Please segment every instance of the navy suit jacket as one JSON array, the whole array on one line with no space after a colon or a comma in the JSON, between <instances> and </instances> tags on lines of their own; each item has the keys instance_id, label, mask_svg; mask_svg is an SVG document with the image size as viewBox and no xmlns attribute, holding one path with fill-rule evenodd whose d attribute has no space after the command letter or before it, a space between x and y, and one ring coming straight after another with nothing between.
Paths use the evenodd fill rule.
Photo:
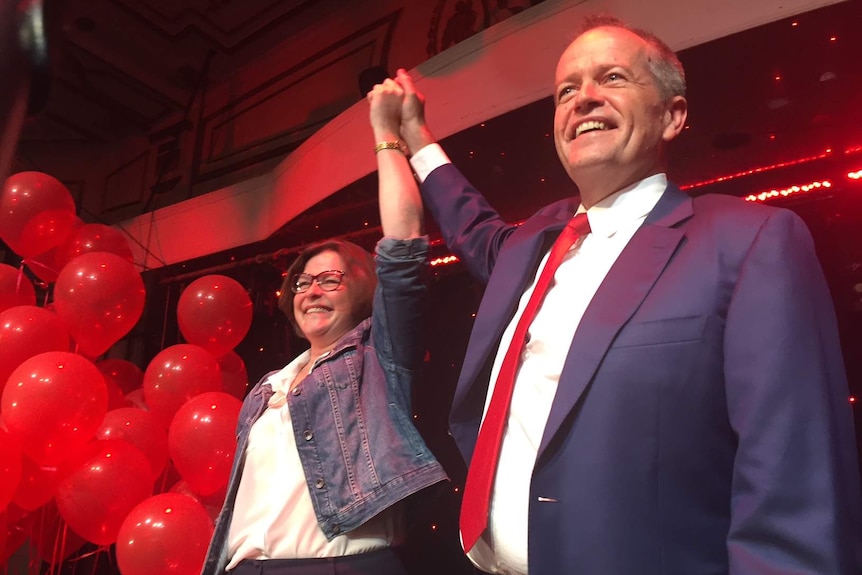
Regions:
<instances>
[{"instance_id":1,"label":"navy suit jacket","mask_svg":"<svg viewBox=\"0 0 862 575\"><path fill-rule=\"evenodd\" d=\"M692 198L670 185L610 270L584 314L568 352L533 471L530 494L528 557L531 575L608 575L829 574L858 575L862 561L860 483L851 410L832 303L807 229L794 213L717 195ZM574 198L545 207L519 227L507 224L452 165L435 169L422 185L423 199L439 224L448 245L487 287L478 311L452 405L450 429L466 461L470 461L479 428L491 366L503 332L545 252L578 206Z\"/></svg>"}]
</instances>

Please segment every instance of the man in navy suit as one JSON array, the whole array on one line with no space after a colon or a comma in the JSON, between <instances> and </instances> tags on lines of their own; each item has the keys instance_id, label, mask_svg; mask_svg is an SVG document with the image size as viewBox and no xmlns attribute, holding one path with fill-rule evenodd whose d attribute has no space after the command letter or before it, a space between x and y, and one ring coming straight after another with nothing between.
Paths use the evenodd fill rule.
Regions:
<instances>
[{"instance_id":1,"label":"man in navy suit","mask_svg":"<svg viewBox=\"0 0 862 575\"><path fill-rule=\"evenodd\" d=\"M514 330L556 236L575 213L586 212L591 231L576 242L558 268L522 347L490 500L487 529L467 553L478 567L492 573L554 575L858 574L860 570L860 483L852 420L833 307L808 230L794 213L725 196L688 197L665 179L664 147L682 131L687 113L684 72L674 53L655 36L608 18L591 21L562 54L556 72L554 135L559 158L581 195L546 206L518 227L505 222L452 165L425 125L423 99L404 70L395 78L402 95L401 136L410 151L423 196L450 247L487 288L478 311L452 407L450 429L467 462L474 462L477 437Z\"/></svg>"}]
</instances>

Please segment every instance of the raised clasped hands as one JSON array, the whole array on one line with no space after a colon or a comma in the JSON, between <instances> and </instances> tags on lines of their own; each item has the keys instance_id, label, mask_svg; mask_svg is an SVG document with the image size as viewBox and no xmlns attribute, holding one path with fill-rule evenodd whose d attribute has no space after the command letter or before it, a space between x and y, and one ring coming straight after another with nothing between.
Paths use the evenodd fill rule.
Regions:
<instances>
[{"instance_id":1,"label":"raised clasped hands","mask_svg":"<svg viewBox=\"0 0 862 575\"><path fill-rule=\"evenodd\" d=\"M370 122L376 138L382 140L397 139L400 132L404 94L403 88L393 79L386 79L383 83L375 85L367 95L370 106Z\"/></svg>"},{"instance_id":2,"label":"raised clasped hands","mask_svg":"<svg viewBox=\"0 0 862 575\"><path fill-rule=\"evenodd\" d=\"M411 76L403 69L398 69L395 79L388 79L377 85L368 93L367 98L370 104L370 121L377 141L393 138L401 138L412 153L434 141L425 124L424 109L425 103L423 95L416 90Z\"/></svg>"}]
</instances>

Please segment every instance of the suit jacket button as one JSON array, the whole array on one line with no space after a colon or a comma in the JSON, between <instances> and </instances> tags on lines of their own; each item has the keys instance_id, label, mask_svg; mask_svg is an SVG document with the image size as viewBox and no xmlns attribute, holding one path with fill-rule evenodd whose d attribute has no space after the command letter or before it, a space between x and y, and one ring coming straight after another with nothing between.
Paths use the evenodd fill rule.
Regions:
<instances>
[{"instance_id":1,"label":"suit jacket button","mask_svg":"<svg viewBox=\"0 0 862 575\"><path fill-rule=\"evenodd\" d=\"M318 489L323 489L325 486L325 481L321 478L322 479L317 479L315 483L315 487Z\"/></svg>"},{"instance_id":2,"label":"suit jacket button","mask_svg":"<svg viewBox=\"0 0 862 575\"><path fill-rule=\"evenodd\" d=\"M300 387L298 386L293 388L292 393L295 397L296 396L300 395L301 391Z\"/></svg>"},{"instance_id":3,"label":"suit jacket button","mask_svg":"<svg viewBox=\"0 0 862 575\"><path fill-rule=\"evenodd\" d=\"M307 441L309 441L313 439L313 434L311 430L305 430L304 435L304 439Z\"/></svg>"}]
</instances>

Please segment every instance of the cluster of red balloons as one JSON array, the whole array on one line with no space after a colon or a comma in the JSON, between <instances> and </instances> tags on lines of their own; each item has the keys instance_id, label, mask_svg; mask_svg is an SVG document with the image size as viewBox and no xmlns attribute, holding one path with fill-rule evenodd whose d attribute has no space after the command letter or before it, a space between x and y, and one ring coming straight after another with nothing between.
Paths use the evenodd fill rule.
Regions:
<instances>
[{"instance_id":1,"label":"cluster of red balloons","mask_svg":"<svg viewBox=\"0 0 862 575\"><path fill-rule=\"evenodd\" d=\"M46 174L38 172L20 172L7 179L0 201L0 238L16 253L26 258L40 255L58 246L70 233L76 220L76 210L73 198L66 187L56 179Z\"/></svg>"},{"instance_id":2,"label":"cluster of red balloons","mask_svg":"<svg viewBox=\"0 0 862 575\"><path fill-rule=\"evenodd\" d=\"M24 259L22 263L43 282L54 282L52 309L37 306L35 288L22 270L0 263L0 560L4 560L28 537L42 559L51 563L62 561L88 541L103 546L116 543L119 567L124 575L160 572L198 573L211 535L214 516L222 502L235 449L234 429L248 384L245 365L233 348L248 334L253 306L246 290L233 279L216 274L199 278L184 289L176 310L180 331L187 342L160 351L144 370L120 358L94 361L130 331L142 314L146 292L125 238L111 227L79 221L69 191L55 178L36 172L22 172L9 178L0 197L0 238ZM178 472L180 476L168 484L169 474ZM170 485L172 492L155 495Z\"/></svg>"},{"instance_id":3,"label":"cluster of red balloons","mask_svg":"<svg viewBox=\"0 0 862 575\"><path fill-rule=\"evenodd\" d=\"M7 179L0 200L0 237L36 275L45 281L54 282L54 308L80 351L91 357L101 355L130 331L138 321L143 311L145 295L143 281L133 263L131 248L123 235L113 228L100 224L85 224L77 218L74 201L68 189L55 178L41 172L20 172ZM0 270L0 311L16 305L36 305L33 287L20 271L13 274L7 266Z\"/></svg>"}]
</instances>

